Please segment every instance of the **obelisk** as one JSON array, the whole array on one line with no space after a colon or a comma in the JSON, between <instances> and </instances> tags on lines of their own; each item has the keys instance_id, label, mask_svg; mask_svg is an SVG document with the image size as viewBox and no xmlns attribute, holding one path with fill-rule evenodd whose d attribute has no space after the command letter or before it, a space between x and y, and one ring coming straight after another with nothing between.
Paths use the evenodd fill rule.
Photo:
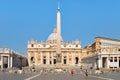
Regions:
<instances>
[{"instance_id":1,"label":"obelisk","mask_svg":"<svg viewBox=\"0 0 120 80\"><path fill-rule=\"evenodd\" d=\"M61 18L60 9L60 5L58 3L58 7L57 18L57 48L56 52L57 54L56 53L57 57L56 60L57 58L56 68L61 68Z\"/></svg>"}]
</instances>

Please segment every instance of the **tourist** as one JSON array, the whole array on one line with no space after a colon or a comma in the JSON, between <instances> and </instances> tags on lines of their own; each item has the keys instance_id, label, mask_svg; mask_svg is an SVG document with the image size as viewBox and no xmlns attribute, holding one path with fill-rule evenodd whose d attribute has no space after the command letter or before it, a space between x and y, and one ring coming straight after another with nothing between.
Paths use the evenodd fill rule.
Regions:
<instances>
[{"instance_id":1,"label":"tourist","mask_svg":"<svg viewBox=\"0 0 120 80\"><path fill-rule=\"evenodd\" d=\"M82 64L80 67L80 72L82 75Z\"/></svg>"},{"instance_id":2,"label":"tourist","mask_svg":"<svg viewBox=\"0 0 120 80\"><path fill-rule=\"evenodd\" d=\"M74 74L74 70L72 68L71 73L72 77Z\"/></svg>"},{"instance_id":3,"label":"tourist","mask_svg":"<svg viewBox=\"0 0 120 80\"><path fill-rule=\"evenodd\" d=\"M87 80L88 78L88 72L86 68L85 75L85 79Z\"/></svg>"}]
</instances>

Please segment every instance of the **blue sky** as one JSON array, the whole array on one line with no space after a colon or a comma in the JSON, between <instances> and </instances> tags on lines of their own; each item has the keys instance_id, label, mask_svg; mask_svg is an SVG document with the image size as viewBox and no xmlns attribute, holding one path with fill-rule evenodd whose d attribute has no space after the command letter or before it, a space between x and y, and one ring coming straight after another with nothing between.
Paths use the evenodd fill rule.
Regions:
<instances>
[{"instance_id":1,"label":"blue sky","mask_svg":"<svg viewBox=\"0 0 120 80\"><path fill-rule=\"evenodd\" d=\"M60 2L61 11L62 35L64 41L69 41L69 42L73 41L77 39L81 41L83 47L94 42L94 38L97 36L120 39L120 1L118 0L0 0L0 47L7 47L23 54L27 55L27 42L32 39L40 41L46 41L48 37L53 31L53 30L56 25L56 17L58 2Z\"/></svg>"}]
</instances>

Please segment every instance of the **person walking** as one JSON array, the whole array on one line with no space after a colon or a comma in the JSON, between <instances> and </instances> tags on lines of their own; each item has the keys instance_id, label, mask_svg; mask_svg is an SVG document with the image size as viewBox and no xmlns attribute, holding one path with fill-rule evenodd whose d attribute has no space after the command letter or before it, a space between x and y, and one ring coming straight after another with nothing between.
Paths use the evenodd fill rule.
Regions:
<instances>
[{"instance_id":1,"label":"person walking","mask_svg":"<svg viewBox=\"0 0 120 80\"><path fill-rule=\"evenodd\" d=\"M88 78L88 70L86 68L85 73L85 80L89 79Z\"/></svg>"},{"instance_id":2,"label":"person walking","mask_svg":"<svg viewBox=\"0 0 120 80\"><path fill-rule=\"evenodd\" d=\"M80 72L82 75L82 64L80 67Z\"/></svg>"},{"instance_id":3,"label":"person walking","mask_svg":"<svg viewBox=\"0 0 120 80\"><path fill-rule=\"evenodd\" d=\"M72 77L74 74L74 70L72 68L71 73Z\"/></svg>"}]
</instances>

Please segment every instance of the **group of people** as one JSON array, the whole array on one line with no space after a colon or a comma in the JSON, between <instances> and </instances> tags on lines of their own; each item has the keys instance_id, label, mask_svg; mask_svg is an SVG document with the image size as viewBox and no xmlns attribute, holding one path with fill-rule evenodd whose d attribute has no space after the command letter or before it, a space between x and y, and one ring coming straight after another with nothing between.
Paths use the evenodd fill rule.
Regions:
<instances>
[{"instance_id":1,"label":"group of people","mask_svg":"<svg viewBox=\"0 0 120 80\"><path fill-rule=\"evenodd\" d=\"M88 72L87 68L84 72L85 78L87 79L88 77ZM71 69L71 72L70 72L72 76L75 74L75 70L73 69ZM82 73L83 71L81 66L80 69L80 73Z\"/></svg>"},{"instance_id":2,"label":"group of people","mask_svg":"<svg viewBox=\"0 0 120 80\"><path fill-rule=\"evenodd\" d=\"M80 68L80 73L84 75L87 80L88 77L88 70L86 69L81 65ZM72 76L76 73L74 69L71 69L71 72L70 72ZM91 73L94 67L93 65L91 66L89 66L89 69Z\"/></svg>"}]
</instances>

